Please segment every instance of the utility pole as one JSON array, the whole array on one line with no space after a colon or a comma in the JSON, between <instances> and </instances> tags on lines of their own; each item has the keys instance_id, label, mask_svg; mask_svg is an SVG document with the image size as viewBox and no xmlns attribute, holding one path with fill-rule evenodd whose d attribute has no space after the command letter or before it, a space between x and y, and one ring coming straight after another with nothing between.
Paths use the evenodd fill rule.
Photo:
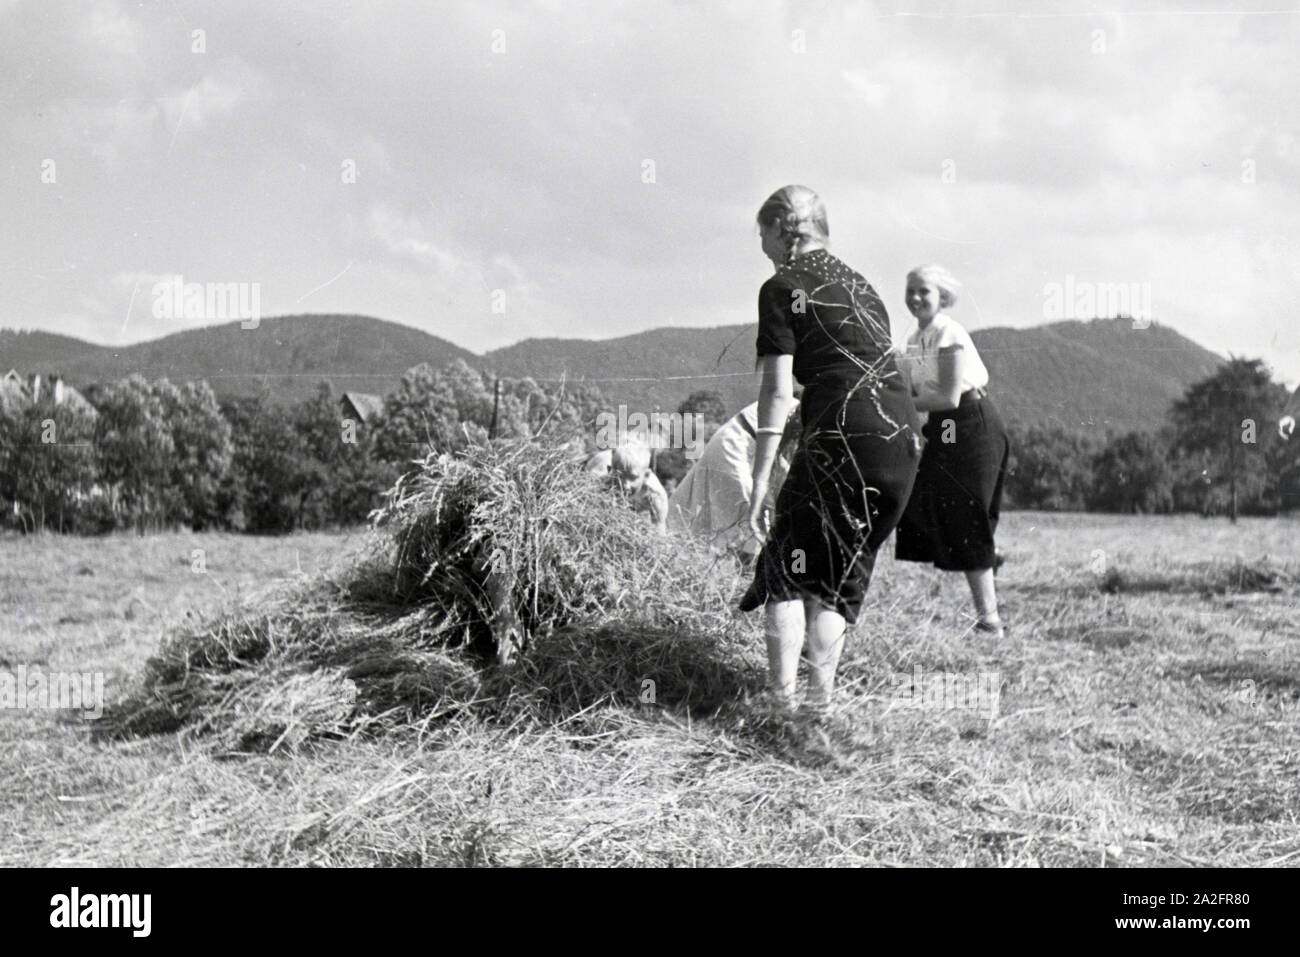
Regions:
<instances>
[{"instance_id":1,"label":"utility pole","mask_svg":"<svg viewBox=\"0 0 1300 957\"><path fill-rule=\"evenodd\" d=\"M495 439L497 434L499 409L501 394L501 382L498 376L494 381L494 398L493 411L490 424L489 435L489 439Z\"/></svg>"}]
</instances>

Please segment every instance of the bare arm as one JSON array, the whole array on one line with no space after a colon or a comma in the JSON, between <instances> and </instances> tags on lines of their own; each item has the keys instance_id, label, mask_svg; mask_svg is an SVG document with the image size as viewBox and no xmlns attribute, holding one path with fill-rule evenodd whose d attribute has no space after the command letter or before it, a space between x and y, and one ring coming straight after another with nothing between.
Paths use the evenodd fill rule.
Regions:
<instances>
[{"instance_id":1,"label":"bare arm","mask_svg":"<svg viewBox=\"0 0 1300 957\"><path fill-rule=\"evenodd\" d=\"M757 416L759 431L756 440L756 452L752 470L753 484L750 514L750 523L756 534L762 535L759 525L771 471L793 399L793 355L768 355L760 358L761 383L759 392Z\"/></svg>"},{"instance_id":2,"label":"bare arm","mask_svg":"<svg viewBox=\"0 0 1300 957\"><path fill-rule=\"evenodd\" d=\"M923 388L915 399L916 408L922 412L949 411L957 408L960 402L961 390L965 360L960 346L951 346L940 349L937 357L937 369L939 381L937 387Z\"/></svg>"}]
</instances>

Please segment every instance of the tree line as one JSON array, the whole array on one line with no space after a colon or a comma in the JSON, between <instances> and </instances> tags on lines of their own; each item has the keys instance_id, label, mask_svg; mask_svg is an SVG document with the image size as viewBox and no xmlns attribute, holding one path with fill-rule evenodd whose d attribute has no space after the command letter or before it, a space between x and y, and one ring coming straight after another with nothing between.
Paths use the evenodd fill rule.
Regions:
<instances>
[{"instance_id":1,"label":"tree line","mask_svg":"<svg viewBox=\"0 0 1300 957\"><path fill-rule=\"evenodd\" d=\"M1149 432L1111 432L1095 429L1032 426L1013 436L1013 460L1005 489L1012 507L1026 509L1145 513L1195 512L1204 515L1269 515L1300 505L1300 443L1287 443L1275 429L1288 393L1272 381L1262 361L1232 358L1210 376L1190 386L1182 398L1175 400L1156 429Z\"/></svg>"},{"instance_id":2,"label":"tree line","mask_svg":"<svg viewBox=\"0 0 1300 957\"><path fill-rule=\"evenodd\" d=\"M146 531L180 527L266 533L348 526L363 522L395 479L431 450L450 451L491 437L530 437L573 445L576 457L594 451L594 422L610 406L595 386L522 380L495 380L459 360L439 369L424 363L409 370L370 422L344 417L337 392L325 381L309 399L286 405L266 390L256 396L219 399L206 382L177 384L135 376L86 390L86 403L55 403L49 395L30 403L0 403L0 501L6 524L27 531L98 533L124 528ZM1282 441L1273 427L1286 396L1258 360L1232 359L1173 403L1159 430L1118 434L1095 428L1034 425L1013 431L1013 457L1004 489L1008 508L1142 513L1269 514L1300 504L1299 450ZM676 411L701 415L707 436L727 418L722 398L710 390L689 394ZM655 455L654 468L670 488L691 465L680 449L667 449Z\"/></svg>"},{"instance_id":3,"label":"tree line","mask_svg":"<svg viewBox=\"0 0 1300 957\"><path fill-rule=\"evenodd\" d=\"M26 531L100 533L128 527L143 532L182 527L268 533L347 526L363 522L393 482L432 449L446 452L492 435L572 442L580 449L605 401L595 388L517 380L495 382L460 360L438 370L425 363L408 371L372 422L362 422L341 413L340 395L325 381L309 399L285 404L266 389L256 396L219 399L206 382L177 384L135 376L85 390L86 403L56 403L49 394L33 402L0 402L0 506L5 524Z\"/></svg>"}]
</instances>

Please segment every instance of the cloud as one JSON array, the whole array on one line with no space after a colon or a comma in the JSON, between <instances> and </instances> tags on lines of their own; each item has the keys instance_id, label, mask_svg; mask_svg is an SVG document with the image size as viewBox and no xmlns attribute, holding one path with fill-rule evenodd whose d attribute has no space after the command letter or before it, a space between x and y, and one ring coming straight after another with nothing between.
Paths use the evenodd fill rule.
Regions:
<instances>
[{"instance_id":1,"label":"cloud","mask_svg":"<svg viewBox=\"0 0 1300 957\"><path fill-rule=\"evenodd\" d=\"M217 117L232 112L254 82L253 71L237 60L227 62L221 74L207 74L197 83L184 90L179 90L158 98L157 102L169 129L176 130L184 123L193 128L200 128Z\"/></svg>"},{"instance_id":2,"label":"cloud","mask_svg":"<svg viewBox=\"0 0 1300 957\"><path fill-rule=\"evenodd\" d=\"M423 266L432 267L442 278L465 274L466 258L425 238L425 228L417 217L399 213L387 204L373 206L369 212L369 225L373 239L377 241L381 248L396 256L409 259Z\"/></svg>"},{"instance_id":3,"label":"cloud","mask_svg":"<svg viewBox=\"0 0 1300 957\"><path fill-rule=\"evenodd\" d=\"M879 109L885 103L889 93L889 87L882 83L875 82L862 70L842 70L841 76L854 92L858 94L867 105L874 109Z\"/></svg>"},{"instance_id":4,"label":"cloud","mask_svg":"<svg viewBox=\"0 0 1300 957\"><path fill-rule=\"evenodd\" d=\"M902 325L901 278L918 261L945 260L968 283L971 325L1041 322L1041 284L1065 275L1153 281L1162 317L1217 350L1251 343L1291 377L1300 376L1300 347L1289 337L1286 307L1300 292L1285 242L1300 214L1299 86L1294 65L1300 15L1185 14L1170 0L1128 14L999 6L954 16L944 4L909 6L906 17L884 3L796 6L774 1L701 6L478 2L282 5L230 0L194 16L181 5L46 1L0 8L0 52L13 67L0 78L0 142L17 173L5 202L11 228L0 239L8 299L15 313L57 326L61 315L84 315L76 295L98 289L115 333L142 263L203 277L242 276L263 282L265 311L291 310L308 290L312 309L364 312L405 321L478 350L526 335L617 336L655 325L753 322L753 294L767 271L752 220L761 198L785 182L808 182L828 200L834 249L877 284ZM41 158L58 160L59 184L40 183ZM491 291L507 291L509 315L490 312ZM207 53L191 53L191 29L206 29ZM340 163L356 160L356 182L341 180ZM495 30L505 31L504 53L492 52ZM1254 162L1255 183L1243 182L1244 162Z\"/></svg>"},{"instance_id":5,"label":"cloud","mask_svg":"<svg viewBox=\"0 0 1300 957\"><path fill-rule=\"evenodd\" d=\"M135 289L151 289L158 283L170 283L180 278L180 274L174 273L125 272L115 275L110 283L116 291L129 291Z\"/></svg>"}]
</instances>

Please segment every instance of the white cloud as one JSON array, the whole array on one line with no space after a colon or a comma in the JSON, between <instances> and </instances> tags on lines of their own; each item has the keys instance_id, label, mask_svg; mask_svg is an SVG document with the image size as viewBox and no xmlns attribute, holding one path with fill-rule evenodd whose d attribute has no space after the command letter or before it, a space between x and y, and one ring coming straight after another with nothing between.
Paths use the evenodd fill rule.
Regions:
<instances>
[{"instance_id":1,"label":"white cloud","mask_svg":"<svg viewBox=\"0 0 1300 957\"><path fill-rule=\"evenodd\" d=\"M764 195L784 182L808 182L828 198L834 247L878 285L897 314L905 269L927 259L946 261L966 279L975 325L1041 322L1038 298L1044 276L1151 277L1164 318L1215 348L1249 343L1294 378L1300 363L1286 308L1300 293L1289 237L1300 214L1298 15L1178 15L1175 0L1158 0L1140 14L951 16L943 3L903 17L884 4L797 8L781 3L520 6L496 2L277 5L238 0L210 5L192 25L177 7L43 0L19 10L0 4L0 53L12 67L0 80L0 145L20 172L5 200L11 228L0 239L9 304L23 319L86 314L76 294L98 288L116 332L141 264L165 264L179 273L255 277L265 285L264 311L292 307L311 289L311 308L357 311L408 321L477 349L527 335L618 335L665 323L701 325L753 320L753 293L766 272L751 220ZM492 289L508 291L509 321L484 312ZM59 161L58 186L43 185L35 171L44 156ZM207 29L207 54L189 52L191 26ZM507 53L491 53L492 30L506 31ZM357 160L356 183L339 180L343 160ZM1256 161L1256 184L1242 183L1242 160ZM1090 52L1095 28L1106 30L1106 53ZM656 161L657 182L642 182L642 159ZM805 30L806 54L792 50L793 29ZM956 180L940 180L949 158Z\"/></svg>"},{"instance_id":2,"label":"white cloud","mask_svg":"<svg viewBox=\"0 0 1300 957\"><path fill-rule=\"evenodd\" d=\"M241 64L237 64L220 75L207 74L195 85L160 97L158 101L168 128L174 130L183 123L190 127L199 128L217 116L231 112L245 95L253 73Z\"/></svg>"},{"instance_id":3,"label":"white cloud","mask_svg":"<svg viewBox=\"0 0 1300 957\"><path fill-rule=\"evenodd\" d=\"M841 75L847 84L873 109L879 109L885 103L889 93L889 87L882 83L875 82L862 70L842 70Z\"/></svg>"},{"instance_id":4,"label":"white cloud","mask_svg":"<svg viewBox=\"0 0 1300 957\"><path fill-rule=\"evenodd\" d=\"M466 261L462 256L425 238L425 228L417 218L399 213L387 204L373 206L369 212L369 225L372 237L390 253L413 260L422 265L432 267L439 275L449 277L464 273Z\"/></svg>"},{"instance_id":5,"label":"white cloud","mask_svg":"<svg viewBox=\"0 0 1300 957\"><path fill-rule=\"evenodd\" d=\"M171 281L177 274L171 274L140 272L124 272L116 274L111 281L111 285L118 290L128 290L138 287L149 287L159 282Z\"/></svg>"}]
</instances>

